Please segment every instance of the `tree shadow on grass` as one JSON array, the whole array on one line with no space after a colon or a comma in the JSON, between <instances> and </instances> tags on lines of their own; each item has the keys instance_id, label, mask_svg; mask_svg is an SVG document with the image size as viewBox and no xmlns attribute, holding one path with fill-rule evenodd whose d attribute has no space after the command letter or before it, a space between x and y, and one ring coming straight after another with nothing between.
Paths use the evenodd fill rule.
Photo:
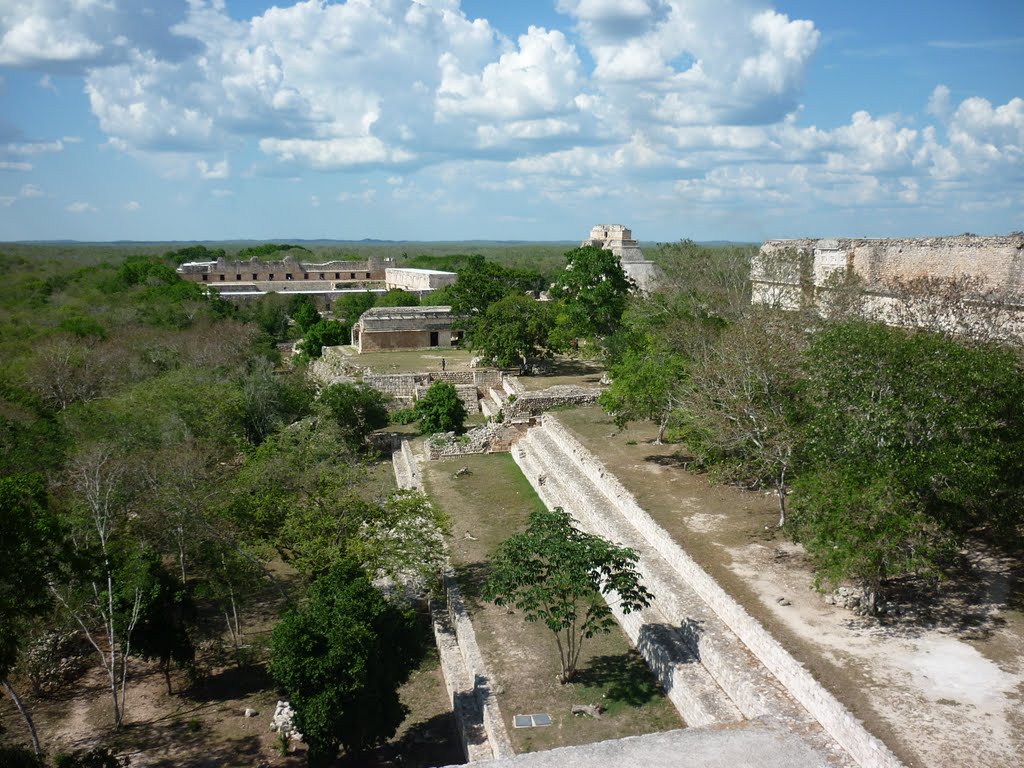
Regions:
<instances>
[{"instance_id":1,"label":"tree shadow on grass","mask_svg":"<svg viewBox=\"0 0 1024 768\"><path fill-rule=\"evenodd\" d=\"M651 455L644 457L645 461L664 467L686 470L698 471L697 460L694 456L687 455L680 451L667 455Z\"/></svg>"},{"instance_id":2,"label":"tree shadow on grass","mask_svg":"<svg viewBox=\"0 0 1024 768\"><path fill-rule=\"evenodd\" d=\"M585 360L571 359L561 359L549 362L540 367L540 372L530 374L531 378L541 379L556 376L578 376L593 375L595 382L599 381L603 372L599 364Z\"/></svg>"},{"instance_id":3,"label":"tree shadow on grass","mask_svg":"<svg viewBox=\"0 0 1024 768\"><path fill-rule=\"evenodd\" d=\"M463 599L469 607L475 607L484 603L482 596L483 588L491 574L492 570L491 564L487 561L476 561L476 562L455 566L455 572Z\"/></svg>"},{"instance_id":4,"label":"tree shadow on grass","mask_svg":"<svg viewBox=\"0 0 1024 768\"><path fill-rule=\"evenodd\" d=\"M634 648L622 654L598 656L592 659L577 674L576 682L583 685L603 691L606 708L615 702L634 707L640 707L656 698L664 695L662 687L654 677L646 662Z\"/></svg>"},{"instance_id":5,"label":"tree shadow on grass","mask_svg":"<svg viewBox=\"0 0 1024 768\"><path fill-rule=\"evenodd\" d=\"M344 756L335 762L336 768L374 768L398 765L414 768L428 768L432 766L462 764L465 760L459 741L453 713L446 712L409 726L400 737L377 748L358 755Z\"/></svg>"},{"instance_id":6,"label":"tree shadow on grass","mask_svg":"<svg viewBox=\"0 0 1024 768\"><path fill-rule=\"evenodd\" d=\"M199 683L187 689L183 694L192 700L200 702L221 701L241 699L258 692L273 689L273 683L265 665L245 665L240 667L229 667L207 677Z\"/></svg>"},{"instance_id":7,"label":"tree shadow on grass","mask_svg":"<svg viewBox=\"0 0 1024 768\"><path fill-rule=\"evenodd\" d=\"M145 755L145 764L154 768L214 768L225 765L256 764L260 763L261 747L259 736L247 735L235 738L219 738L200 725L198 720L169 722L162 720L154 722L134 723L127 725L117 737L118 751L128 753L134 765L142 756L132 753L140 749Z\"/></svg>"}]
</instances>

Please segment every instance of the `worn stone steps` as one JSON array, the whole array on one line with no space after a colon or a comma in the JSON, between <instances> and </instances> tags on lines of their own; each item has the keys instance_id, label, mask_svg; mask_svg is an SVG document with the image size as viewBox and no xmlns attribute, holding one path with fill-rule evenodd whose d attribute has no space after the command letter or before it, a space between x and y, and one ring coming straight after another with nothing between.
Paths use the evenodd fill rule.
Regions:
<instances>
[{"instance_id":1,"label":"worn stone steps","mask_svg":"<svg viewBox=\"0 0 1024 768\"><path fill-rule=\"evenodd\" d=\"M691 726L720 725L743 720L742 714L700 662L688 631L662 610L670 601L658 596L650 607L639 612L624 614L612 603L612 609L623 628L659 678L684 720ZM595 528L593 516L602 514L600 507L608 502L589 481L566 484L560 468L565 459L552 449L541 429L532 429L519 444L520 452L515 458L528 478L537 478L539 495L551 507L560 506L574 516L583 527L629 546L634 544ZM658 563L643 562L646 586L656 595L667 595L669 588L665 573L652 574L663 569Z\"/></svg>"},{"instance_id":2,"label":"worn stone steps","mask_svg":"<svg viewBox=\"0 0 1024 768\"><path fill-rule=\"evenodd\" d=\"M504 390L500 390L492 387L487 391L490 398L499 408L504 405L506 397Z\"/></svg>"},{"instance_id":3,"label":"worn stone steps","mask_svg":"<svg viewBox=\"0 0 1024 768\"><path fill-rule=\"evenodd\" d=\"M546 504L561 506L578 520L581 527L636 550L640 556L639 566L649 589L656 595L656 615L619 616L620 622L660 677L686 672L672 650L682 643L703 673L694 679L674 678L665 685L670 697L688 721L687 708L701 717L721 718L718 722L765 717L795 731L829 757L828 765L853 765L849 755L823 730L820 723L793 696L723 621L712 604L692 586L677 560L687 557L677 550L667 555L664 543L655 544L648 531L627 515L635 503L612 476L553 420L546 418L543 426L534 428L518 443L513 456ZM674 690L688 685L695 686L696 705ZM879 762L867 761L863 764L896 765L881 749ZM876 754L875 739L855 729L863 734L871 754Z\"/></svg>"}]
</instances>

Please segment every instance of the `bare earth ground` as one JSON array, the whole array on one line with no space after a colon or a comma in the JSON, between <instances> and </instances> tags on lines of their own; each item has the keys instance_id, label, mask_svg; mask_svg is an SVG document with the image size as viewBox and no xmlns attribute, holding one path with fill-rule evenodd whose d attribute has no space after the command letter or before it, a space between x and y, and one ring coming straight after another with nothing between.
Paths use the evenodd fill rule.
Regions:
<instances>
[{"instance_id":1,"label":"bare earth ground","mask_svg":"<svg viewBox=\"0 0 1024 768\"><path fill-rule=\"evenodd\" d=\"M266 643L283 601L276 589L269 589L243 616L244 639L254 663L238 668L227 657L216 660L208 653L202 659L209 673L203 682L182 692L187 683L183 672L173 675L175 695L168 697L162 675L155 665L133 659L127 693L126 722L119 735L112 734L111 695L91 655L89 671L75 684L53 699L40 699L27 694L27 682L19 688L34 718L44 748L50 756L103 743L130 757L133 768L219 768L269 766L296 768L306 765L302 744L293 744L291 754L282 756L277 737L268 727L279 697L266 671ZM463 759L437 657L432 653L401 690L402 699L412 712L391 742L357 760L339 761L338 766L381 766L397 764L422 767L458 763ZM0 699L0 716L12 739L28 742L23 723L6 696ZM245 708L256 709L257 717L244 718ZM281 566L277 570L287 584L287 574Z\"/></svg>"},{"instance_id":2,"label":"bare earth ground","mask_svg":"<svg viewBox=\"0 0 1024 768\"><path fill-rule=\"evenodd\" d=\"M872 621L830 605L812 587L812 573L801 548L769 529L778 520L775 498L735 488L711 485L707 477L683 470L676 446L653 446L654 426L641 424L619 433L599 408L591 407L560 413L559 418L595 453L637 498L639 502L722 586L757 618L841 700L910 766L1018 766L1024 764L1024 574L1020 561L980 550L968 552L961 572L943 586L938 595L927 599L909 589L897 599L898 614Z\"/></svg>"},{"instance_id":3,"label":"bare earth ground","mask_svg":"<svg viewBox=\"0 0 1024 768\"><path fill-rule=\"evenodd\" d=\"M422 464L426 488L434 502L450 515L452 524L451 555L470 612L480 649L496 683L497 698L516 753L529 752L679 728L684 725L643 662L618 628L585 642L578 682L564 686L557 683L558 657L553 635L543 624L527 624L520 615L481 601L478 590L486 579L487 560L502 540L525 528L528 514L543 505L509 454L455 458ZM514 714L550 713L554 726L517 730L511 726ZM570 714L572 704L603 704L608 710L599 721ZM453 474L466 466L470 473L454 479Z\"/></svg>"}]
</instances>

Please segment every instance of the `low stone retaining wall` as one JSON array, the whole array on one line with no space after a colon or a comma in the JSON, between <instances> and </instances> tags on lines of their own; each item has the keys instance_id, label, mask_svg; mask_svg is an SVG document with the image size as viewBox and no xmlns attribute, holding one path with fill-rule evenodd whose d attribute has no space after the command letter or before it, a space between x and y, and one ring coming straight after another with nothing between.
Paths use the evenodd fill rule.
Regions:
<instances>
[{"instance_id":1,"label":"low stone retaining wall","mask_svg":"<svg viewBox=\"0 0 1024 768\"><path fill-rule=\"evenodd\" d=\"M435 371L391 374L383 374L364 372L362 376L363 383L389 395L401 397L412 397L418 390L428 388L434 381L444 381L457 387L462 386L472 387L485 391L492 387L501 386L504 373L494 368L469 371ZM351 358L345 361L351 364Z\"/></svg>"},{"instance_id":2,"label":"low stone retaining wall","mask_svg":"<svg viewBox=\"0 0 1024 768\"><path fill-rule=\"evenodd\" d=\"M455 716L462 746L467 762L477 762L510 757L514 754L499 706L490 685L490 677L479 650L469 615L462 600L453 569L447 564L442 573L443 595L430 600L435 641L438 648L442 672ZM393 465L398 487L423 491L422 477L408 441L404 439L400 449L393 454Z\"/></svg>"},{"instance_id":3,"label":"low stone retaining wall","mask_svg":"<svg viewBox=\"0 0 1024 768\"><path fill-rule=\"evenodd\" d=\"M562 406L580 406L595 403L602 390L571 385L557 385L540 391L515 393L515 400L511 394L504 407L506 419L517 418L525 416L537 416L552 408Z\"/></svg>"},{"instance_id":4,"label":"low stone retaining wall","mask_svg":"<svg viewBox=\"0 0 1024 768\"><path fill-rule=\"evenodd\" d=\"M552 414L543 417L543 427L573 460L578 469L606 495L644 538L686 581L724 623L787 690L858 763L866 768L902 768L902 763L881 741L867 731L860 722L767 632L762 625L720 587L638 504L632 495ZM729 690L729 678L719 680L741 709L759 710L765 706L763 701L749 700L744 689Z\"/></svg>"},{"instance_id":5,"label":"low stone retaining wall","mask_svg":"<svg viewBox=\"0 0 1024 768\"><path fill-rule=\"evenodd\" d=\"M476 455L487 453L507 452L511 446L526 430L531 421L513 423L496 423L492 422L470 430L460 436L450 433L437 434L426 440L425 455L430 461L448 457Z\"/></svg>"}]
</instances>

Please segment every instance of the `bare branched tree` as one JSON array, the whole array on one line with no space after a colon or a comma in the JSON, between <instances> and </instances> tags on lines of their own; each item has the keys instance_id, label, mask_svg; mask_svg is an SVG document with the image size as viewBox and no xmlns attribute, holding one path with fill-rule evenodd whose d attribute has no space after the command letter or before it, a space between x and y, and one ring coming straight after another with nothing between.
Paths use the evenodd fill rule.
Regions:
<instances>
[{"instance_id":1,"label":"bare branched tree","mask_svg":"<svg viewBox=\"0 0 1024 768\"><path fill-rule=\"evenodd\" d=\"M117 601L116 569L113 560L113 544L128 520L136 477L133 466L110 445L89 446L71 459L67 472L67 486L74 496L74 505L83 511L80 523L71 541L81 556L93 555L97 561L77 574L70 574L65 584L52 583L50 589L55 599L71 616L97 654L109 682L112 699L115 729L119 729L124 717L125 698L132 634L140 617L141 596L137 589L126 611Z\"/></svg>"}]
</instances>

